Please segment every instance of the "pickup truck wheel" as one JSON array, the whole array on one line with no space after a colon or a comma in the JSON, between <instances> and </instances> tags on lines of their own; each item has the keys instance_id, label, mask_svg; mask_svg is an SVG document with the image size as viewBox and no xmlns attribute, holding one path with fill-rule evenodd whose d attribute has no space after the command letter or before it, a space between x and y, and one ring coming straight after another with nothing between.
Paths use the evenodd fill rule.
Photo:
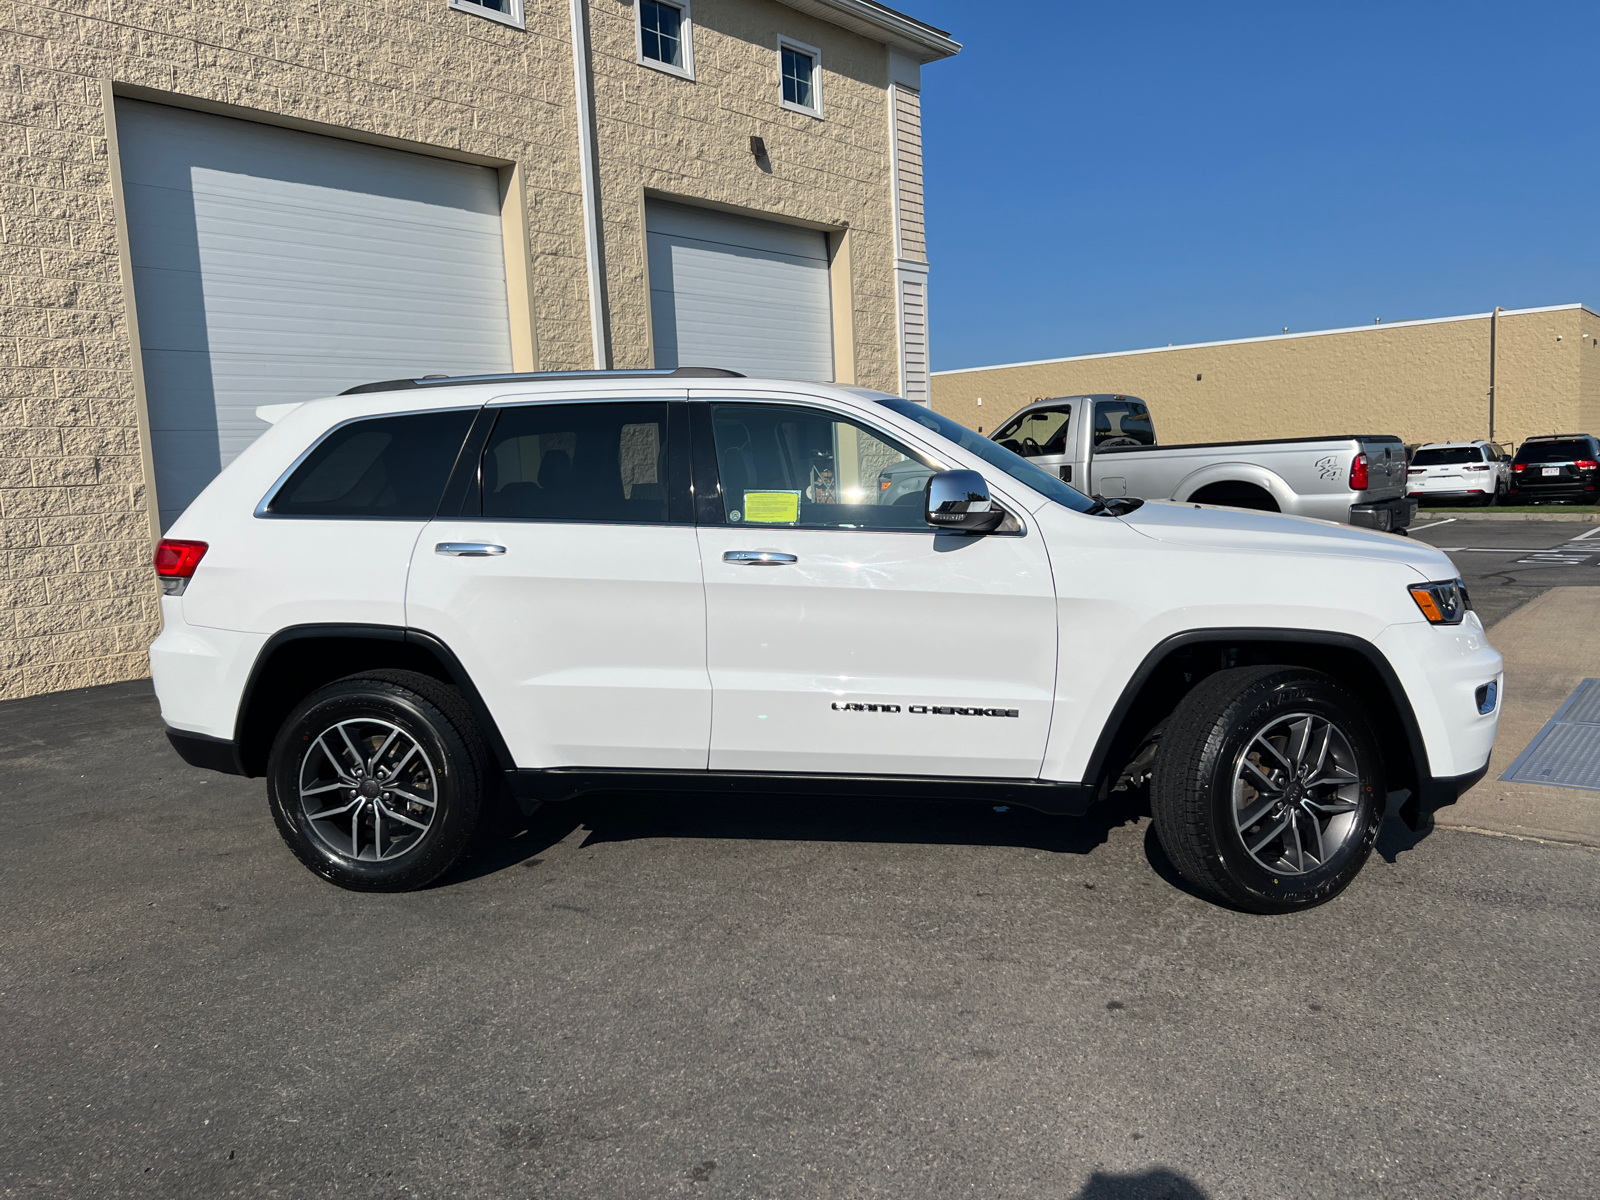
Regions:
<instances>
[{"instance_id":1,"label":"pickup truck wheel","mask_svg":"<svg viewBox=\"0 0 1600 1200\"><path fill-rule=\"evenodd\" d=\"M1262 666L1223 670L1205 679L1184 697L1167 723L1150 793L1155 829L1165 852L1184 877L1212 898L1251 911L1273 914L1311 907L1335 897L1351 882L1370 854L1382 820L1386 793L1376 739L1357 699L1329 676L1298 667Z\"/></svg>"},{"instance_id":2,"label":"pickup truck wheel","mask_svg":"<svg viewBox=\"0 0 1600 1200\"><path fill-rule=\"evenodd\" d=\"M269 801L278 829L291 850L313 872L344 888L367 891L405 891L425 886L460 860L471 844L483 807L489 755L469 711L454 691L430 677L407 671L376 671L336 681L313 693L292 712L281 728L270 753L267 772Z\"/></svg>"}]
</instances>

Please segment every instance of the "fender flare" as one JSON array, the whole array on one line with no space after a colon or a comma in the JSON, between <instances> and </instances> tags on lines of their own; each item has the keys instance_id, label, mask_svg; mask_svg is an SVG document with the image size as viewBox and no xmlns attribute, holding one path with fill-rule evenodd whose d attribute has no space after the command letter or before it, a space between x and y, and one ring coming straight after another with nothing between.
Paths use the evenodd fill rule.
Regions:
<instances>
[{"instance_id":1,"label":"fender flare","mask_svg":"<svg viewBox=\"0 0 1600 1200\"><path fill-rule=\"evenodd\" d=\"M433 634L413 628L375 624L307 624L282 628L265 642L255 658L238 704L233 738L234 756L241 775L248 775L244 760L245 722L266 665L280 648L295 641L316 640L360 640L400 643L416 646L433 657L444 671L449 683L457 688L479 726L499 767L505 771L515 770L515 763L494 718L463 664L447 644Z\"/></svg>"},{"instance_id":2,"label":"fender flare","mask_svg":"<svg viewBox=\"0 0 1600 1200\"><path fill-rule=\"evenodd\" d=\"M1174 652L1199 643L1269 643L1322 646L1354 652L1369 664L1386 690L1398 716L1412 761L1415 786L1411 797L1402 808L1402 815L1415 829L1422 815L1454 801L1459 793L1451 780L1435 779L1431 772L1427 751L1410 699L1391 663L1373 643L1354 635L1324 630L1259 627L1217 627L1188 630L1163 639L1150 649L1127 681L1104 722L1083 774L1083 785L1094 789L1106 771L1113 744L1141 691L1161 663Z\"/></svg>"},{"instance_id":3,"label":"fender flare","mask_svg":"<svg viewBox=\"0 0 1600 1200\"><path fill-rule=\"evenodd\" d=\"M1240 482L1258 486L1269 493L1282 511L1289 512L1300 497L1277 473L1257 464L1244 462L1208 464L1193 471L1174 487L1172 499L1181 502L1188 502L1193 493L1206 486L1217 483Z\"/></svg>"}]
</instances>

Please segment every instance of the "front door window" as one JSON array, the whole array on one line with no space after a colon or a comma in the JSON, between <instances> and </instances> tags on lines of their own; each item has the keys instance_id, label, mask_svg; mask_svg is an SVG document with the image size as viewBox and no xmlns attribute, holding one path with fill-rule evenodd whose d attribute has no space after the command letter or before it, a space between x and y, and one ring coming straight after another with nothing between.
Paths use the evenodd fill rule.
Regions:
<instances>
[{"instance_id":1,"label":"front door window","mask_svg":"<svg viewBox=\"0 0 1600 1200\"><path fill-rule=\"evenodd\" d=\"M713 404L712 427L726 523L731 525L870 530L927 530L922 502L927 481L939 468L920 455L866 427L822 410L795 406L751 404Z\"/></svg>"}]
</instances>

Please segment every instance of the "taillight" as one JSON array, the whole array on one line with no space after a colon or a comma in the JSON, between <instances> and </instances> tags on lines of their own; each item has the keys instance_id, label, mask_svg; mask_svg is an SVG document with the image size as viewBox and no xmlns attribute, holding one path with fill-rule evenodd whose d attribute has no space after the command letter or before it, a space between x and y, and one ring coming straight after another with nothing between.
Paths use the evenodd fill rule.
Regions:
<instances>
[{"instance_id":1,"label":"taillight","mask_svg":"<svg viewBox=\"0 0 1600 1200\"><path fill-rule=\"evenodd\" d=\"M1594 470L1600 467L1600 461L1592 460L1577 460L1574 465L1578 470Z\"/></svg>"},{"instance_id":2,"label":"taillight","mask_svg":"<svg viewBox=\"0 0 1600 1200\"><path fill-rule=\"evenodd\" d=\"M1526 464L1520 463L1515 463L1512 468L1513 472L1519 474L1525 471Z\"/></svg>"},{"instance_id":3,"label":"taillight","mask_svg":"<svg viewBox=\"0 0 1600 1200\"><path fill-rule=\"evenodd\" d=\"M1487 471L1491 469L1488 465L1467 465L1464 470L1471 471Z\"/></svg>"},{"instance_id":4,"label":"taillight","mask_svg":"<svg viewBox=\"0 0 1600 1200\"><path fill-rule=\"evenodd\" d=\"M1421 468L1412 468L1407 471L1407 476L1420 475L1425 474L1425 469Z\"/></svg>"},{"instance_id":5,"label":"taillight","mask_svg":"<svg viewBox=\"0 0 1600 1200\"><path fill-rule=\"evenodd\" d=\"M1349 479L1350 490L1361 491L1368 489L1369 485L1368 457L1363 453L1356 456L1352 463Z\"/></svg>"},{"instance_id":6,"label":"taillight","mask_svg":"<svg viewBox=\"0 0 1600 1200\"><path fill-rule=\"evenodd\" d=\"M164 595L181 596L208 548L206 542L169 539L162 539L157 547L154 558L155 569Z\"/></svg>"}]
</instances>

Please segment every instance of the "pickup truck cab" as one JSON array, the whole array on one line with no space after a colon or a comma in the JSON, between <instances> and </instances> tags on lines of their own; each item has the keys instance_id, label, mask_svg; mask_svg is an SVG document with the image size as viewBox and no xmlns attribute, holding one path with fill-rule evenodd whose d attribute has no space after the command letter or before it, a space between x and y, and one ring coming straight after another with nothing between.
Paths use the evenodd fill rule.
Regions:
<instances>
[{"instance_id":1,"label":"pickup truck cab","mask_svg":"<svg viewBox=\"0 0 1600 1200\"><path fill-rule=\"evenodd\" d=\"M1409 525L1418 505L1406 498L1405 449L1399 437L1355 435L1173 445L1159 444L1149 405L1135 396L1100 394L1047 399L1026 406L1000 425L993 439L1090 495L1162 499L1287 513L1395 532Z\"/></svg>"},{"instance_id":2,"label":"pickup truck cab","mask_svg":"<svg viewBox=\"0 0 1600 1200\"><path fill-rule=\"evenodd\" d=\"M273 425L218 476L169 530L156 555L164 627L149 656L169 740L189 763L264 779L281 836L312 871L349 889L394 890L424 886L466 855L483 810L506 790L526 807L604 790L795 795L983 800L1074 816L1117 790L1148 788L1157 832L1178 870L1216 899L1262 912L1301 908L1338 894L1366 860L1391 797L1415 826L1485 773L1497 724L1502 666L1446 557L1430 546L1323 522L1182 504L1097 503L1025 458L913 402L863 389L684 370L389 381L327 399L259 410ZM890 497L885 472L920 475L917 502Z\"/></svg>"}]
</instances>

